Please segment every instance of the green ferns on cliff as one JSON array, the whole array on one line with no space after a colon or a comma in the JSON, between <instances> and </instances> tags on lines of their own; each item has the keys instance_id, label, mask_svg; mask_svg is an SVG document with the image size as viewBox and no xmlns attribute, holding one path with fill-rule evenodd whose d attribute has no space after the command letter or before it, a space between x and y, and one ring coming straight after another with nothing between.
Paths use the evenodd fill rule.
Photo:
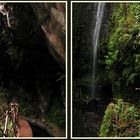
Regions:
<instances>
[{"instance_id":1,"label":"green ferns on cliff","mask_svg":"<svg viewBox=\"0 0 140 140\"><path fill-rule=\"evenodd\" d=\"M140 9L140 5L136 3L123 3L119 4L115 4L111 19L110 20L110 24L109 26L110 30L109 35L106 40L102 45L102 47L106 50L104 58L101 63L105 65L106 72L113 76L109 77L111 81L114 85L122 90L122 88L126 89L127 86L132 86L137 83L137 79L139 78L140 72L140 64L139 66L140 58Z\"/></svg>"},{"instance_id":2,"label":"green ferns on cliff","mask_svg":"<svg viewBox=\"0 0 140 140\"><path fill-rule=\"evenodd\" d=\"M99 136L108 137L135 137L140 136L140 123L139 100L139 93L134 88L139 87L140 79L139 81L140 75L140 5L136 3L122 3L120 4L114 4L114 9L110 20L108 37L103 41L105 42L101 44L104 50L104 58L101 62L105 67L105 71L108 75L108 79L112 82L113 85L114 97L121 98L113 102L111 102L106 109L104 117L101 124ZM131 103L127 103L130 101L135 103L135 105ZM127 100L124 103L123 99Z\"/></svg>"},{"instance_id":3,"label":"green ferns on cliff","mask_svg":"<svg viewBox=\"0 0 140 140\"><path fill-rule=\"evenodd\" d=\"M133 105L127 102L124 102L121 98L114 103L113 102L109 104L106 110L105 115L102 122L100 129L100 133L99 136L104 137L133 137L140 136L140 112L138 112L138 108Z\"/></svg>"}]
</instances>

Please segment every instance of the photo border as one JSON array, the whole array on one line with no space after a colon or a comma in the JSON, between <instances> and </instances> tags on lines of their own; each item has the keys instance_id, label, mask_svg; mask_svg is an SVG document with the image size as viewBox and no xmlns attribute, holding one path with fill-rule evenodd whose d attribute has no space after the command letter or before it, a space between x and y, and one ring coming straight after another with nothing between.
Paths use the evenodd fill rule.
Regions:
<instances>
[{"instance_id":1,"label":"photo border","mask_svg":"<svg viewBox=\"0 0 140 140\"><path fill-rule=\"evenodd\" d=\"M73 3L139 3L140 5L140 1L74 1L72 0L71 3L71 7L70 5L71 9L71 18L70 16L71 22L71 40L70 38L71 42L71 137L70 135L71 139L140 139L140 137L90 137L92 136L88 137L73 137L73 101L72 103L73 95L73 71L72 73L73 67L72 68L73 58L72 60L73 54L72 55L73 46L73 40L72 35L73 37L72 33L73 35Z\"/></svg>"},{"instance_id":2,"label":"photo border","mask_svg":"<svg viewBox=\"0 0 140 140\"><path fill-rule=\"evenodd\" d=\"M68 43L67 45L68 39L67 35L68 27L68 22L67 24L68 18L68 1L64 0L65 1L57 1L59 0L55 1L35 1L37 0L33 1L14 1L8 0L10 1L0 1L0 3L65 3L66 7L65 6L66 11L65 16L65 25L66 29L65 36L66 34L65 40L66 38L65 43L65 77L66 75L65 82L65 99L66 103L65 110L65 136L63 137L0 137L0 139L16 139L14 138L19 139L67 139L68 137L68 130L67 132L68 124L67 126L68 122L68 116L67 118L68 110L68 105L67 96L68 98L67 92L68 82L67 84L68 78L67 80L68 72L68 66L67 68L68 56L67 58L68 51L67 53L68 49L67 50Z\"/></svg>"}]
</instances>

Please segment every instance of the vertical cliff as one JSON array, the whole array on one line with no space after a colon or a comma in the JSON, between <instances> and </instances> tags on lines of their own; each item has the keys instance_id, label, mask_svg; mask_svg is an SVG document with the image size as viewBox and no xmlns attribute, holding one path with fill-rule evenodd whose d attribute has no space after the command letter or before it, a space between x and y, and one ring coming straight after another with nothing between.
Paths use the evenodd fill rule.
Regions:
<instances>
[{"instance_id":1,"label":"vertical cliff","mask_svg":"<svg viewBox=\"0 0 140 140\"><path fill-rule=\"evenodd\" d=\"M103 136L116 137L114 136L123 137L134 137L139 136L139 112L139 102L140 96L139 92L140 76L139 66L140 68L139 59L140 59L139 55L140 49L139 50L140 41L140 15L139 8L140 8L138 3L106 3L101 26L97 48L97 53L98 57L97 64L97 69L95 74L95 78L92 82L92 73L93 75L92 67L94 52L92 49L92 43L93 29L97 22L96 18L97 12L97 3L73 3L73 121L74 119L73 126L73 136ZM97 92L97 94L94 99L91 99L91 92L94 87ZM95 44L97 40L93 42Z\"/></svg>"},{"instance_id":2,"label":"vertical cliff","mask_svg":"<svg viewBox=\"0 0 140 140\"><path fill-rule=\"evenodd\" d=\"M1 86L0 95L2 98L6 98L7 102L9 102L11 98L15 96L19 98L21 112L23 115L35 118L45 122L46 120L49 124L54 123L58 127L62 128L60 135L64 135L65 119L65 37L66 33L65 32L66 28L65 21L65 3L1 3L0 6L0 56L0 88Z\"/></svg>"}]
</instances>

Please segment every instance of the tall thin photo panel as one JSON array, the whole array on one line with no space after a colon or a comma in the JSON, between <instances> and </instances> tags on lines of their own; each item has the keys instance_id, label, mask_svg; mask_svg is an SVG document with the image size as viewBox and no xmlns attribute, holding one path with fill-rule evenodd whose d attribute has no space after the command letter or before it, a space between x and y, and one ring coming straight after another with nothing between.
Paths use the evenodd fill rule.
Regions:
<instances>
[{"instance_id":1,"label":"tall thin photo panel","mask_svg":"<svg viewBox=\"0 0 140 140\"><path fill-rule=\"evenodd\" d=\"M71 138L76 139L97 139L104 138L102 139L115 138L119 139L128 138L139 138L140 134L139 124L140 118L140 69L140 1L72 1L71 4L71 71Z\"/></svg>"},{"instance_id":2,"label":"tall thin photo panel","mask_svg":"<svg viewBox=\"0 0 140 140\"><path fill-rule=\"evenodd\" d=\"M67 139L67 1L1 1L0 4L0 138L6 138L19 137L23 138L56 139Z\"/></svg>"}]
</instances>

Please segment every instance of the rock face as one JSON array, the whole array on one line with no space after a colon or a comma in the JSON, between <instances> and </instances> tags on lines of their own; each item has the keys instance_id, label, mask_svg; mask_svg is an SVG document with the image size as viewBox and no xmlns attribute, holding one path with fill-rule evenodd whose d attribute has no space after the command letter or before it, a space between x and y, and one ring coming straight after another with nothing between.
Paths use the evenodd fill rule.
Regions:
<instances>
[{"instance_id":1,"label":"rock face","mask_svg":"<svg viewBox=\"0 0 140 140\"><path fill-rule=\"evenodd\" d=\"M87 77L91 77L92 73L93 59L93 34L96 21L95 19L96 17L97 8L98 4L96 3L84 3L86 4L75 3L73 6L73 71L74 77L77 81L78 77L79 79L83 79L81 77L88 75ZM110 3L105 5L105 9L103 15L102 23L100 32L99 37L100 35L99 40L102 40L106 36L109 29L108 27L109 23L109 20L112 9L112 4ZM98 52L101 51L100 44L99 42ZM99 55L102 53L99 54L98 57L100 57Z\"/></svg>"},{"instance_id":2,"label":"rock face","mask_svg":"<svg viewBox=\"0 0 140 140\"><path fill-rule=\"evenodd\" d=\"M43 3L41 4L32 4L32 6L34 10L42 28L44 32L47 39L49 40L50 44L49 49L52 54L57 61L61 64L64 65L65 61L65 33L66 29L65 22L65 3L47 4L43 4Z\"/></svg>"},{"instance_id":3,"label":"rock face","mask_svg":"<svg viewBox=\"0 0 140 140\"><path fill-rule=\"evenodd\" d=\"M19 97L23 96L26 102L32 103L32 109L37 113L37 117L43 116L52 107L56 101L60 103L61 109L64 108L65 96L65 3L33 3L35 4L27 3L1 3L0 6L0 23L3 25L2 30L0 27L0 32L3 36L4 33L5 41L0 40L0 52L2 52L0 55L0 62L2 69L0 69L0 75L2 75L0 78L4 86L10 90L14 94ZM26 94L22 93L26 90ZM1 32L4 30L6 33Z\"/></svg>"},{"instance_id":4,"label":"rock face","mask_svg":"<svg viewBox=\"0 0 140 140\"><path fill-rule=\"evenodd\" d=\"M24 26L25 23L21 20L18 18L23 18L29 23L32 25L36 24L32 21L32 23L29 18L28 20L28 15L25 15L26 11L25 12L22 12L22 10L26 10L30 13L34 11L31 10L31 8L35 9L33 14L35 15L34 20L38 19L37 20L41 27L46 37L46 40L49 41L50 45L48 45L48 47L53 56L60 64L64 69L65 61L65 33L66 29L65 20L65 3L53 3L55 4L49 3L35 3L26 5L27 7L22 9L22 7L20 10L16 4L7 4L3 3L5 4L0 4L0 12L4 14L2 15L5 15L7 19L7 24L9 28L15 31L18 30L17 32L19 33L18 36L28 31L28 29L26 30L21 28L18 27ZM16 11L18 8L19 13L16 13ZM29 7L31 7L30 10L29 11ZM21 32L20 33L20 28L21 30ZM29 33L32 32L31 30ZM17 4L20 5L22 4Z\"/></svg>"},{"instance_id":5,"label":"rock face","mask_svg":"<svg viewBox=\"0 0 140 140\"><path fill-rule=\"evenodd\" d=\"M94 29L96 22L96 17L98 5L98 3L74 3L73 6L73 87L74 85L73 92L73 99L77 98L77 101L73 100L73 135L76 136L98 136L99 127L107 105L110 101L112 97L112 87L107 85L103 85L103 79L101 75L104 71L104 69L98 68L96 77L97 76L93 82L92 78L93 54L93 37ZM98 49L98 57L102 57L100 55L102 51L102 48L100 48L101 44L100 44L107 34L109 29L108 24L109 26L109 20L112 9L112 3L107 3L109 4L105 4L105 6L99 37L99 43L97 49ZM91 98L91 94L89 94L93 91L93 87L97 91L97 95L92 100ZM82 101L85 99L89 100L87 101L89 102ZM99 67L99 63L98 62L97 66ZM94 82L94 86L93 85Z\"/></svg>"}]
</instances>

